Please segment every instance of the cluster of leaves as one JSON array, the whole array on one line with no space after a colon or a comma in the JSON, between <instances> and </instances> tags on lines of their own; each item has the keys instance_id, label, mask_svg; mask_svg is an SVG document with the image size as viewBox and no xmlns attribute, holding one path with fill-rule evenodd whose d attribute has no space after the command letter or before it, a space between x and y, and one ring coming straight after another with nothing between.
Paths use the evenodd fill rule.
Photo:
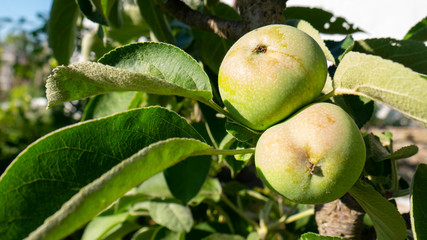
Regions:
<instances>
[{"instance_id":1,"label":"cluster of leaves","mask_svg":"<svg viewBox=\"0 0 427 240\"><path fill-rule=\"evenodd\" d=\"M82 49L94 47L96 54L143 36L171 44L151 42L135 43L116 48L106 54L96 62L84 62L56 68L47 81L48 106L93 96L86 108L82 122L54 131L33 143L17 157L0 179L0 239L61 239L73 233L85 239L274 239L340 239L315 235L316 228L313 217L314 206L294 204L264 188L253 171L253 149L260 134L230 119L217 94L216 75L223 56L232 42L223 40L212 34L194 29L175 20L165 18L158 1L140 0L136 6L128 3L121 7L121 1L101 1L79 0L77 6L73 1L55 0L52 7L50 26L50 44L59 62L67 64L74 48L74 28L81 13L91 20L102 25ZM343 18L337 21L341 28L331 23L329 29L316 29L308 21L323 21L309 19L303 20L306 12L315 11L320 15L331 14L321 10L288 8L296 19L287 22L308 33L319 43L331 65L329 78L320 101L332 101L345 109L361 128L369 119L373 110L373 100L385 103L427 125L427 100L425 95L427 66L423 58L427 50L423 43L415 40L373 39L355 41L349 36L339 42L322 40L319 32L335 31L342 34L350 34L359 30L351 26L342 28ZM426 190L421 186L427 175L427 165L420 165L412 182L412 188L397 176L396 160L410 156L417 151L413 146L394 151L388 134L376 136L366 133L365 140L368 151L367 166L361 180L349 191L367 213L376 231L378 239L404 239L407 235L405 223L395 207L387 198L407 194L412 190L412 234L420 239L427 233L421 226L426 218L422 211ZM201 11L234 19L239 15L231 8L216 1L188 1ZM427 26L416 26L409 33L424 41L419 32ZM138 15L129 14L137 9ZM105 43L101 48L96 42Z\"/></svg>"}]
</instances>

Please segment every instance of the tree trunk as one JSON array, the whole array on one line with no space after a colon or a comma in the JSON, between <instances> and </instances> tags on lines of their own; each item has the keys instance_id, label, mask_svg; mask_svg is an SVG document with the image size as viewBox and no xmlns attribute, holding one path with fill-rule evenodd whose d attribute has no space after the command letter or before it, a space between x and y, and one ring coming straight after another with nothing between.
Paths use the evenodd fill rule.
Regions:
<instances>
[{"instance_id":1,"label":"tree trunk","mask_svg":"<svg viewBox=\"0 0 427 240\"><path fill-rule=\"evenodd\" d=\"M343 197L332 202L320 205L316 205L315 210L315 219L317 223L318 227L319 233L323 235L334 236L342 237L354 240L358 240L362 239L363 223L363 219L365 213L359 204L349 194L343 195Z\"/></svg>"}]
</instances>

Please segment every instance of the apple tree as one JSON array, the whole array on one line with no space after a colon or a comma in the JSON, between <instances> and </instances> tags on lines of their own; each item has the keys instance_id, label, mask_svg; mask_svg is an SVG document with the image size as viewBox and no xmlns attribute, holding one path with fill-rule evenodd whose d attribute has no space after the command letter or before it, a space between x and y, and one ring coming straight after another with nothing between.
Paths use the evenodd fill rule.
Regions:
<instances>
[{"instance_id":1,"label":"apple tree","mask_svg":"<svg viewBox=\"0 0 427 240\"><path fill-rule=\"evenodd\" d=\"M373 114L375 101L386 104L427 128L427 34L426 18L411 28L403 39L382 38L354 40L351 34L362 31L343 18L323 10L303 7L287 7L284 0L238 0L234 7L215 0L122 0L53 0L48 27L48 42L59 65L46 80L46 94L49 107L69 101L81 101L85 106L80 122L49 133L27 147L9 166L0 178L0 239L252 239L423 239L427 237L426 195L427 165L420 164L411 180L398 175L398 160L417 154L418 148L412 145L398 149L393 149L393 138L390 133L373 134L363 128ZM396 209L395 198L408 195L411 201L410 216L403 215ZM342 35L342 41L323 40L320 33ZM288 30L258 31L268 25ZM78 55L87 60L69 64ZM247 50L232 52L234 46ZM245 64L250 66L245 70L240 69Z\"/></svg>"}]
</instances>

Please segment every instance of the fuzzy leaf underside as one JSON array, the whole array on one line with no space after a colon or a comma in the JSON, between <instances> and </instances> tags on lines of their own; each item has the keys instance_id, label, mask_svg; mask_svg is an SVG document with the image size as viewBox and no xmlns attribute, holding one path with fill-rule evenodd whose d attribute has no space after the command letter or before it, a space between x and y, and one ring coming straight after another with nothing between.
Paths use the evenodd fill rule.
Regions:
<instances>
[{"instance_id":1,"label":"fuzzy leaf underside","mask_svg":"<svg viewBox=\"0 0 427 240\"><path fill-rule=\"evenodd\" d=\"M375 56L353 52L349 52L342 60L336 71L333 82L334 90L336 95L343 95L347 94L363 96L376 101L379 101L390 106L427 126L427 96L426 92L427 86L427 78L398 63Z\"/></svg>"},{"instance_id":2,"label":"fuzzy leaf underside","mask_svg":"<svg viewBox=\"0 0 427 240\"><path fill-rule=\"evenodd\" d=\"M199 64L190 56L178 48L168 44L160 43L145 42L132 44L113 50L100 59L99 63L89 62L78 63L68 66L61 66L54 69L53 74L49 76L46 84L49 106L60 103L84 98L95 95L116 91L140 91L154 94L165 95L175 95L187 97L206 102L212 98L212 93L209 79Z\"/></svg>"}]
</instances>

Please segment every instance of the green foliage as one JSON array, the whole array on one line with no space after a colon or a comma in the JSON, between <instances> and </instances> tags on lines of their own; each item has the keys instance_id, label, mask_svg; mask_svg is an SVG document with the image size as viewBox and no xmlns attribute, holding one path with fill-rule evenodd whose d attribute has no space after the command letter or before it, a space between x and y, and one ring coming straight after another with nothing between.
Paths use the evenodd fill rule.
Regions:
<instances>
[{"instance_id":1,"label":"green foliage","mask_svg":"<svg viewBox=\"0 0 427 240\"><path fill-rule=\"evenodd\" d=\"M411 191L411 220L412 230L414 235L414 239L420 239L418 240L424 239L427 235L427 231L424 227L423 223L424 224L427 218L427 215L425 209L425 205L427 193L427 189L425 184L426 180L427 172L427 164L420 164L417 168L413 179Z\"/></svg>"},{"instance_id":2,"label":"green foliage","mask_svg":"<svg viewBox=\"0 0 427 240\"><path fill-rule=\"evenodd\" d=\"M406 236L406 227L404 219L400 215L396 207L375 190L372 186L358 182L353 187L349 192L353 196L368 215L372 221L377 233L377 239L381 240L392 239L404 239Z\"/></svg>"},{"instance_id":3,"label":"green foliage","mask_svg":"<svg viewBox=\"0 0 427 240\"><path fill-rule=\"evenodd\" d=\"M162 0L121 1L117 0L81 0L75 1L53 0L48 27L49 45L60 67L55 68L47 80L47 96L51 110L31 109L29 89L17 88L10 93L9 108L0 110L0 139L1 163L5 165L22 150L0 178L0 239L62 239L68 236L78 239L249 239L342 239L317 234L313 206L292 203L262 184L255 172L253 160L254 148L261 133L231 118L218 97L217 74L221 61L233 42L180 22L165 11ZM295 26L315 39L330 62L330 74L324 94L314 101L331 101L344 109L355 121L360 128L369 123L374 110L374 101L383 102L427 126L427 100L425 95L427 70L425 58L426 23L425 18L410 29L404 40L390 39L368 39L355 41L350 34L361 31L345 19L323 10L291 6L284 11L288 24ZM426 165L419 166L410 186L397 172L397 160L415 155L419 148L412 145L393 151L392 135L364 133L367 156L364 173L349 192L369 215L379 239L399 239L410 238L403 219L389 198L411 194L411 216L412 234L415 239L424 239ZM196 1L182 1L195 10L225 19L242 20L235 9L216 0ZM82 122L72 125L73 119L63 116L63 107L53 105L91 97L84 109ZM98 61L67 64L75 51L82 53L86 59ZM85 18L101 25L89 31L80 22ZM342 34L342 41L323 41L324 34ZM21 70L21 76L32 77L32 71ZM52 118L61 112L62 120ZM149 42L134 43L138 38Z\"/></svg>"},{"instance_id":4,"label":"green foliage","mask_svg":"<svg viewBox=\"0 0 427 240\"><path fill-rule=\"evenodd\" d=\"M77 22L77 18L79 14L78 7L75 1L61 0L54 0L52 4L48 25L48 39L49 45L52 50L55 57L59 64L68 64L71 57L74 51L75 46L76 26Z\"/></svg>"}]
</instances>

